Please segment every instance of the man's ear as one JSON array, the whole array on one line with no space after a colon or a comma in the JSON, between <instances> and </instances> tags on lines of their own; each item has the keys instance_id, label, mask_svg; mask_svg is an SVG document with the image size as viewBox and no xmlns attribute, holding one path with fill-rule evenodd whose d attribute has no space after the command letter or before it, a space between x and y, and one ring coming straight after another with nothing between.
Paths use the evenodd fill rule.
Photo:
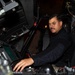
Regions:
<instances>
[{"instance_id":1,"label":"man's ear","mask_svg":"<svg viewBox=\"0 0 75 75\"><path fill-rule=\"evenodd\" d=\"M63 25L63 23L64 22L60 21L60 25Z\"/></svg>"}]
</instances>

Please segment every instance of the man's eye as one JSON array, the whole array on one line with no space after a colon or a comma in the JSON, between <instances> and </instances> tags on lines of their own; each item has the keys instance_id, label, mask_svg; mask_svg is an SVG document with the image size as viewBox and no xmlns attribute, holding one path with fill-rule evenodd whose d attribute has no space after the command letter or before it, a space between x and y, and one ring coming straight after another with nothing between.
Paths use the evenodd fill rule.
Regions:
<instances>
[{"instance_id":1,"label":"man's eye","mask_svg":"<svg viewBox=\"0 0 75 75\"><path fill-rule=\"evenodd\" d=\"M55 25L57 23L54 22L51 24Z\"/></svg>"}]
</instances>

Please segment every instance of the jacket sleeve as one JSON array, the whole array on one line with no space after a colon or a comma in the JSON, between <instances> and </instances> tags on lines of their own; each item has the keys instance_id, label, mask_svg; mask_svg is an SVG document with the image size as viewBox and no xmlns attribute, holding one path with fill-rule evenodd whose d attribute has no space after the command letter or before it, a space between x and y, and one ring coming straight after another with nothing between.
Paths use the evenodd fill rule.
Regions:
<instances>
[{"instance_id":1,"label":"jacket sleeve","mask_svg":"<svg viewBox=\"0 0 75 75\"><path fill-rule=\"evenodd\" d=\"M47 48L47 49L36 55L31 58L34 60L34 64L32 65L37 66L39 66L47 63L51 63L55 61L62 56L62 55L69 46L70 46L71 42L67 40L62 39L61 41L57 41L59 42L53 45L56 45L52 48L50 48L51 46L50 44ZM50 50L51 49L53 50Z\"/></svg>"}]
</instances>

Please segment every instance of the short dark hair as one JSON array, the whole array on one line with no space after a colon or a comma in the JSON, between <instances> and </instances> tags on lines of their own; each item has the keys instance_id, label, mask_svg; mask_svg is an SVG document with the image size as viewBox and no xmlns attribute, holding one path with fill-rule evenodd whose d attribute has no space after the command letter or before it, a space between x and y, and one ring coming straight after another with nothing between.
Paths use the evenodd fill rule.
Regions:
<instances>
[{"instance_id":1,"label":"short dark hair","mask_svg":"<svg viewBox=\"0 0 75 75\"><path fill-rule=\"evenodd\" d=\"M56 18L60 21L63 21L63 15L59 14L53 14L49 16L49 20L53 18L54 17L58 17Z\"/></svg>"}]
</instances>

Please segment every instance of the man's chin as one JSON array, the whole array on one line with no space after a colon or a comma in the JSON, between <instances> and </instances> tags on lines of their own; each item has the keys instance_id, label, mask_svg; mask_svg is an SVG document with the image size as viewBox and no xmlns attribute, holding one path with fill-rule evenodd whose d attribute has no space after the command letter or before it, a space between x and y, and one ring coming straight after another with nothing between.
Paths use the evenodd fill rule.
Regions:
<instances>
[{"instance_id":1,"label":"man's chin","mask_svg":"<svg viewBox=\"0 0 75 75\"><path fill-rule=\"evenodd\" d=\"M57 33L55 31L51 31L53 33Z\"/></svg>"}]
</instances>

